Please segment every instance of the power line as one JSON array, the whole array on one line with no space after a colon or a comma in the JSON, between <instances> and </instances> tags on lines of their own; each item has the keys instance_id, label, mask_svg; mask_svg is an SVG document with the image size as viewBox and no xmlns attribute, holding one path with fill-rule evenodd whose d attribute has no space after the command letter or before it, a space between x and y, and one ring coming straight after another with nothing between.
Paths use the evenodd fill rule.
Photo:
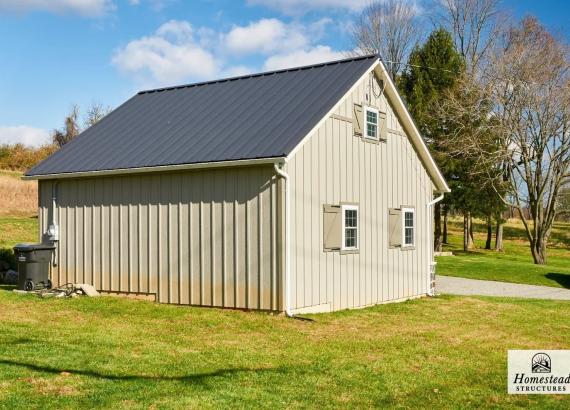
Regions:
<instances>
[{"instance_id":1,"label":"power line","mask_svg":"<svg viewBox=\"0 0 570 410\"><path fill-rule=\"evenodd\" d=\"M398 62L390 61L386 60L385 63L396 64L408 66L412 67L429 69L439 71L444 71L452 73L456 73L452 70L434 67L406 63L402 62Z\"/></svg>"}]
</instances>

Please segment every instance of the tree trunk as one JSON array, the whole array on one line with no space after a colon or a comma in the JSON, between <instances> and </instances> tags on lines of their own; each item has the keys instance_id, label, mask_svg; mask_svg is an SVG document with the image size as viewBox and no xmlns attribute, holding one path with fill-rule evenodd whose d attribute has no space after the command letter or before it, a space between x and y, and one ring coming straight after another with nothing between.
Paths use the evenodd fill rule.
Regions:
<instances>
[{"instance_id":1,"label":"tree trunk","mask_svg":"<svg viewBox=\"0 0 570 410\"><path fill-rule=\"evenodd\" d=\"M546 239L539 236L534 243L531 243L531 248L533 259L535 264L542 265L547 265L546 244Z\"/></svg>"},{"instance_id":2,"label":"tree trunk","mask_svg":"<svg viewBox=\"0 0 570 410\"><path fill-rule=\"evenodd\" d=\"M463 226L463 249L466 253L469 249L469 238L470 240L469 233L469 214L468 212L464 212L463 217L464 217Z\"/></svg>"},{"instance_id":3,"label":"tree trunk","mask_svg":"<svg viewBox=\"0 0 570 410\"><path fill-rule=\"evenodd\" d=\"M500 220L498 220L496 225L495 238L495 251L502 252L503 252L503 222L502 224Z\"/></svg>"},{"instance_id":4,"label":"tree trunk","mask_svg":"<svg viewBox=\"0 0 570 410\"><path fill-rule=\"evenodd\" d=\"M470 249L474 248L473 228L472 217L470 212L468 210L467 215L468 233L467 238L468 242L467 245L468 249Z\"/></svg>"},{"instance_id":5,"label":"tree trunk","mask_svg":"<svg viewBox=\"0 0 570 410\"><path fill-rule=\"evenodd\" d=\"M492 220L490 216L488 217L487 218L487 236L485 246L486 251L491 249L492 237L493 229L492 224Z\"/></svg>"},{"instance_id":6,"label":"tree trunk","mask_svg":"<svg viewBox=\"0 0 570 410\"><path fill-rule=\"evenodd\" d=\"M444 216L443 221L443 241L442 239L443 244L448 244L448 211L447 207L446 207L443 212Z\"/></svg>"},{"instance_id":7,"label":"tree trunk","mask_svg":"<svg viewBox=\"0 0 570 410\"><path fill-rule=\"evenodd\" d=\"M441 207L440 203L436 203L434 207L434 252L442 252L441 218Z\"/></svg>"}]
</instances>

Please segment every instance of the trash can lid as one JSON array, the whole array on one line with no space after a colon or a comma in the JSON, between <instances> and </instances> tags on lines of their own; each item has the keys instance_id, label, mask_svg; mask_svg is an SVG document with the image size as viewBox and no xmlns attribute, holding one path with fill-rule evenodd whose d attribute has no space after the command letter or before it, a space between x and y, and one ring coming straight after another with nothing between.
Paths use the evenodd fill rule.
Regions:
<instances>
[{"instance_id":1,"label":"trash can lid","mask_svg":"<svg viewBox=\"0 0 570 410\"><path fill-rule=\"evenodd\" d=\"M55 246L51 244L41 243L29 244L31 243L22 243L14 246L14 250L16 251L23 252L31 252L37 250L51 250L55 249Z\"/></svg>"}]
</instances>

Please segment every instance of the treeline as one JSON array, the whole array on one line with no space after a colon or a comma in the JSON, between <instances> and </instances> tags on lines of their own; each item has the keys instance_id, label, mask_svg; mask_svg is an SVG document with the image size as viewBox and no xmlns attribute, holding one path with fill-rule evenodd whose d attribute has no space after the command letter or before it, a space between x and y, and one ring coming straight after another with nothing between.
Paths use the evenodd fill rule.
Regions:
<instances>
[{"instance_id":1,"label":"treeline","mask_svg":"<svg viewBox=\"0 0 570 410\"><path fill-rule=\"evenodd\" d=\"M93 125L111 111L111 107L105 107L100 104L91 104L82 116L78 105L73 105L70 110L69 114L64 118L64 125L59 129L55 129L51 132L50 139L52 140L39 147L26 146L22 144L8 144L0 145L0 169L24 172L26 171L56 151L74 138L85 129Z\"/></svg>"},{"instance_id":2,"label":"treeline","mask_svg":"<svg viewBox=\"0 0 570 410\"><path fill-rule=\"evenodd\" d=\"M547 264L546 252L554 221L568 212L570 181L570 46L565 38L554 35L534 16L527 16L520 20L510 17L499 0L436 0L420 14L413 3L403 0L384 0L371 3L354 26L354 48L364 54L378 52L403 97L418 127L452 190L435 208L435 250L440 251L445 240L446 219L451 214L464 216L464 251L474 247L472 221L475 216L487 221L487 248L491 248L494 235L496 251L501 251L505 209L515 209L524 225L533 258L536 264Z\"/></svg>"},{"instance_id":3,"label":"treeline","mask_svg":"<svg viewBox=\"0 0 570 410\"><path fill-rule=\"evenodd\" d=\"M0 145L0 169L15 171L24 172L32 167L36 164L50 155L58 149L55 144L47 144L38 148L34 147L25 146L22 144L14 144L12 145L6 144L4 145Z\"/></svg>"}]
</instances>

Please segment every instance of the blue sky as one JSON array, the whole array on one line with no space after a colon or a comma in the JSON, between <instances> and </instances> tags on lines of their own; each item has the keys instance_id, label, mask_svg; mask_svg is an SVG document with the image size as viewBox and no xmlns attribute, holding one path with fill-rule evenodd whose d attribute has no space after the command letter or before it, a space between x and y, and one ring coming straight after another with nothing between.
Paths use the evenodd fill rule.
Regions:
<instances>
[{"instance_id":1,"label":"blue sky","mask_svg":"<svg viewBox=\"0 0 570 410\"><path fill-rule=\"evenodd\" d=\"M84 108L93 102L115 107L141 89L224 77L342 58L351 47L349 25L369 0L0 0L0 143L19 142L37 145L46 141L50 130L61 126L64 117L74 103ZM562 0L505 0L503 6L518 18L533 13L552 30L561 32L570 22L570 4ZM421 11L423 2L417 1Z\"/></svg>"}]
</instances>

